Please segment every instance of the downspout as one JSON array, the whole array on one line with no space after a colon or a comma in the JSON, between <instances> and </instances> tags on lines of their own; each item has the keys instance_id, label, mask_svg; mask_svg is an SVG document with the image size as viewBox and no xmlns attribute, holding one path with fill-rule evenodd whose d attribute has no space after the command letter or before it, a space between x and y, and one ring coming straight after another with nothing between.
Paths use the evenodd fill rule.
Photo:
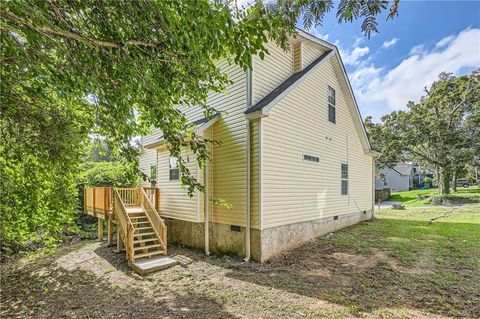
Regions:
<instances>
[{"instance_id":1,"label":"downspout","mask_svg":"<svg viewBox=\"0 0 480 319\"><path fill-rule=\"evenodd\" d=\"M208 168L209 162L207 161L205 165L204 172L204 179L205 189L204 198L205 196L204 205L205 205L204 212L204 224L205 228L204 233L205 237L204 242L205 240L205 253L208 257L210 255L209 246L209 193L209 181Z\"/></svg>"},{"instance_id":2,"label":"downspout","mask_svg":"<svg viewBox=\"0 0 480 319\"><path fill-rule=\"evenodd\" d=\"M374 217L375 201L375 178L376 174L375 169L375 164L376 160L374 157L372 160L372 202L371 219L375 218Z\"/></svg>"},{"instance_id":3,"label":"downspout","mask_svg":"<svg viewBox=\"0 0 480 319\"><path fill-rule=\"evenodd\" d=\"M250 191L250 167L251 163L250 158L250 120L246 118L246 230L245 234L246 238L245 245L246 255L244 261L249 262L251 255L251 238L250 230L251 226L251 222ZM252 70L247 68L246 75L247 98L246 105L247 110L252 104ZM253 59L252 61L252 69L253 67Z\"/></svg>"}]
</instances>

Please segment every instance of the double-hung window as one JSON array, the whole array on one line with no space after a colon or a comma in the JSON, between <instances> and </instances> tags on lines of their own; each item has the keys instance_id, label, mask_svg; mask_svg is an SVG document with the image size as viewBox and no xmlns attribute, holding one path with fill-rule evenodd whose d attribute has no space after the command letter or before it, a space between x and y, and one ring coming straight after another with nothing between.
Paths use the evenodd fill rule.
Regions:
<instances>
[{"instance_id":1,"label":"double-hung window","mask_svg":"<svg viewBox=\"0 0 480 319\"><path fill-rule=\"evenodd\" d=\"M335 91L332 87L328 86L328 120L332 123L336 123L336 106L335 95Z\"/></svg>"},{"instance_id":2,"label":"double-hung window","mask_svg":"<svg viewBox=\"0 0 480 319\"><path fill-rule=\"evenodd\" d=\"M157 183L157 166L155 165L151 165L150 170L150 179L151 187L156 187Z\"/></svg>"},{"instance_id":3,"label":"double-hung window","mask_svg":"<svg viewBox=\"0 0 480 319\"><path fill-rule=\"evenodd\" d=\"M341 166L341 194L343 195L347 195L348 193L348 164L342 163Z\"/></svg>"},{"instance_id":4,"label":"double-hung window","mask_svg":"<svg viewBox=\"0 0 480 319\"><path fill-rule=\"evenodd\" d=\"M170 156L169 163L169 177L170 181L175 180L179 180L179 174L178 161L178 157Z\"/></svg>"}]
</instances>

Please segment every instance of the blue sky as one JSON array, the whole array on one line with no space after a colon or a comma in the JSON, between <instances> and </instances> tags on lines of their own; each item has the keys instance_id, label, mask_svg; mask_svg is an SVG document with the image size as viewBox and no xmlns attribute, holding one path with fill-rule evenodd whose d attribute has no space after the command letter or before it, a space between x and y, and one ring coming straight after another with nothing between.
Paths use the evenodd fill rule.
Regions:
<instances>
[{"instance_id":1,"label":"blue sky","mask_svg":"<svg viewBox=\"0 0 480 319\"><path fill-rule=\"evenodd\" d=\"M480 66L480 1L411 1L401 0L399 10L399 16L393 20L385 21L385 15L378 18L380 33L374 35L369 39L362 34L359 21L351 23L338 24L335 16L336 2L334 11L327 14L323 25L309 31L309 32L337 45L339 48L363 116L371 115L377 120L383 115L399 109L404 109L409 100L418 101L423 94L423 88L432 83L440 72L447 71L456 74L467 74Z\"/></svg>"}]
</instances>

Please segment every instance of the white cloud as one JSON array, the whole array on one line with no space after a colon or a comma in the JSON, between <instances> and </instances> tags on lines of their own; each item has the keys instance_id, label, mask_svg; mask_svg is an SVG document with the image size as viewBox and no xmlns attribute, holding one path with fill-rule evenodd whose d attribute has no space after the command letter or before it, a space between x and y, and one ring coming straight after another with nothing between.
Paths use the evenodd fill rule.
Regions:
<instances>
[{"instance_id":1,"label":"white cloud","mask_svg":"<svg viewBox=\"0 0 480 319\"><path fill-rule=\"evenodd\" d=\"M438 48L444 47L445 46L450 43L454 38L455 40L455 36L448 36L446 37L445 37L436 43L435 47Z\"/></svg>"},{"instance_id":2,"label":"white cloud","mask_svg":"<svg viewBox=\"0 0 480 319\"><path fill-rule=\"evenodd\" d=\"M310 33L315 36L323 40L328 41L329 35L330 34L326 34L320 33L322 32L318 29L313 28L313 29L310 30Z\"/></svg>"},{"instance_id":3,"label":"white cloud","mask_svg":"<svg viewBox=\"0 0 480 319\"><path fill-rule=\"evenodd\" d=\"M349 51L344 51L342 50L341 54L343 57L343 61L345 64L354 65L358 65L361 58L369 53L369 47L365 46L366 47L356 47L352 50L348 52Z\"/></svg>"},{"instance_id":4,"label":"white cloud","mask_svg":"<svg viewBox=\"0 0 480 319\"><path fill-rule=\"evenodd\" d=\"M397 38L392 38L391 40L383 42L382 47L386 49L389 48L397 43L399 39Z\"/></svg>"},{"instance_id":5,"label":"white cloud","mask_svg":"<svg viewBox=\"0 0 480 319\"><path fill-rule=\"evenodd\" d=\"M362 37L360 37L356 36L355 39L355 43L354 41L353 47L355 47L359 45L363 42L364 38Z\"/></svg>"},{"instance_id":6,"label":"white cloud","mask_svg":"<svg viewBox=\"0 0 480 319\"><path fill-rule=\"evenodd\" d=\"M480 29L465 29L457 35L441 39L436 43L435 47L429 50L422 46L413 47L409 55L398 65L392 69L387 71L372 64L359 66L350 76L353 87L360 104L363 108L365 115L373 115L377 117L393 110L404 109L409 100L418 101L424 93L423 88L432 84L440 73L445 71L457 74L461 71L480 67Z\"/></svg>"}]
</instances>

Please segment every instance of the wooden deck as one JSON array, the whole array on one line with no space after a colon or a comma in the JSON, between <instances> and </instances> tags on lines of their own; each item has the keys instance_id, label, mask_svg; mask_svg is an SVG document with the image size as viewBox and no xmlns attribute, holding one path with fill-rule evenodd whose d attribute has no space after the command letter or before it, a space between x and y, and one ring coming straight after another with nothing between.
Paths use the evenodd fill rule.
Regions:
<instances>
[{"instance_id":1,"label":"wooden deck","mask_svg":"<svg viewBox=\"0 0 480 319\"><path fill-rule=\"evenodd\" d=\"M117 250L125 252L129 265L135 270L142 268L137 265L149 264L150 269L162 269L165 265L165 259L157 258L146 263L145 260L161 255L167 255L167 228L158 211L160 197L158 188L122 188L100 187L85 188L84 195L84 212L98 219L98 234L99 240L103 240L104 221L108 222L108 244L113 244L114 230L113 224L116 224Z\"/></svg>"}]
</instances>

